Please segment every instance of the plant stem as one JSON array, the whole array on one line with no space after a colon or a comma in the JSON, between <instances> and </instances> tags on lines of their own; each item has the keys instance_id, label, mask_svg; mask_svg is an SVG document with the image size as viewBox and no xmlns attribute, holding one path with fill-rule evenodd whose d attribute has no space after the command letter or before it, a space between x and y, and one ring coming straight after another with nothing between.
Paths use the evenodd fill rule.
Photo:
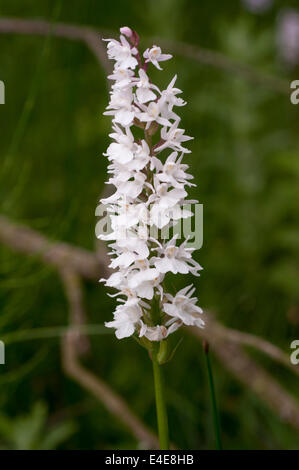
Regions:
<instances>
[{"instance_id":1,"label":"plant stem","mask_svg":"<svg viewBox=\"0 0 299 470\"><path fill-rule=\"evenodd\" d=\"M152 351L152 357L153 369L154 381L156 404L157 418L158 424L158 428L160 447L161 450L169 450L168 422L167 413L164 394L164 387L162 373L160 364L158 363L156 351Z\"/></svg>"},{"instance_id":2,"label":"plant stem","mask_svg":"<svg viewBox=\"0 0 299 470\"><path fill-rule=\"evenodd\" d=\"M215 389L212 369L209 352L209 347L208 343L204 342L204 346L203 344L205 354L208 373L209 383L211 398L213 413L214 426L215 430L216 440L216 446L217 450L222 450L221 434L220 427L220 422L218 410L217 405Z\"/></svg>"}]
</instances>

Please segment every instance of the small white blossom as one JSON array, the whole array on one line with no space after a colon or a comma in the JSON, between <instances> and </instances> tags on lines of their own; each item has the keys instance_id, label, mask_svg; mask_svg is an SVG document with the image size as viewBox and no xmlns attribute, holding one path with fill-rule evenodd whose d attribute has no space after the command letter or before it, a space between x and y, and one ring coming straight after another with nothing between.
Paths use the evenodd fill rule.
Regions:
<instances>
[{"instance_id":1,"label":"small white blossom","mask_svg":"<svg viewBox=\"0 0 299 470\"><path fill-rule=\"evenodd\" d=\"M136 59L133 55L137 53L136 48L131 48L129 43L125 37L122 34L120 37L120 42L114 39L104 39L104 41L108 41L107 49L108 57L116 61L116 67L125 69L129 68L134 69L138 63Z\"/></svg>"},{"instance_id":2,"label":"small white blossom","mask_svg":"<svg viewBox=\"0 0 299 470\"><path fill-rule=\"evenodd\" d=\"M176 237L175 237L163 246L158 242L159 246L154 249L160 255L158 258L154 257L152 262L159 272L164 274L168 272L176 273L186 274L190 272L195 276L199 276L198 271L202 269L202 268L197 262L192 259L192 252L195 250L192 248L186 248L186 241L181 244L180 246L176 246Z\"/></svg>"},{"instance_id":3,"label":"small white blossom","mask_svg":"<svg viewBox=\"0 0 299 470\"><path fill-rule=\"evenodd\" d=\"M168 60L172 58L172 55L168 54L162 54L161 49L161 48L157 46L153 46L151 49L146 49L146 50L143 55L145 59L145 62L151 62L154 66L160 70L162 70L162 69L159 64L159 62Z\"/></svg>"},{"instance_id":4,"label":"small white blossom","mask_svg":"<svg viewBox=\"0 0 299 470\"><path fill-rule=\"evenodd\" d=\"M129 288L136 292L137 295L143 298L151 300L154 295L154 287L156 287L163 277L156 268L150 267L149 260L139 259L132 268L127 276L128 280L128 284Z\"/></svg>"},{"instance_id":5,"label":"small white blossom","mask_svg":"<svg viewBox=\"0 0 299 470\"><path fill-rule=\"evenodd\" d=\"M151 84L150 83L149 79L146 73L143 69L140 69L138 73L139 74L139 78L136 82L136 88L137 86L136 94L138 101L142 104L156 99L156 94L151 90L155 88L159 92L158 88Z\"/></svg>"},{"instance_id":6,"label":"small white blossom","mask_svg":"<svg viewBox=\"0 0 299 470\"><path fill-rule=\"evenodd\" d=\"M188 169L188 165L181 163L183 157L183 153L178 159L178 152L172 152L167 158L164 164L164 166L160 160L153 156L152 163L152 168L155 168L157 172L156 177L160 182L169 183L175 188L180 188L185 185L190 186L195 186L187 180L193 179L192 175L186 173L185 170Z\"/></svg>"},{"instance_id":7,"label":"small white blossom","mask_svg":"<svg viewBox=\"0 0 299 470\"><path fill-rule=\"evenodd\" d=\"M177 114L173 112L173 106L183 106L187 103L183 100L175 95L179 94L183 92L179 89L174 87L175 82L177 78L176 74L166 89L161 92L161 96L159 100L159 104L161 111L161 115L164 117L179 120L179 118Z\"/></svg>"},{"instance_id":8,"label":"small white blossom","mask_svg":"<svg viewBox=\"0 0 299 470\"><path fill-rule=\"evenodd\" d=\"M113 89L118 89L127 88L132 86L132 78L134 77L134 73L133 70L124 68L116 68L112 74L108 76L108 79L116 81L115 82L114 86L113 84Z\"/></svg>"},{"instance_id":9,"label":"small white blossom","mask_svg":"<svg viewBox=\"0 0 299 470\"><path fill-rule=\"evenodd\" d=\"M103 155L107 155L109 160L114 160L120 163L125 164L134 158L134 151L137 146L134 140L134 137L129 127L125 127L125 134L117 125L112 128L116 131L109 136L114 139L116 142L111 143L108 148L106 153Z\"/></svg>"},{"instance_id":10,"label":"small white blossom","mask_svg":"<svg viewBox=\"0 0 299 470\"><path fill-rule=\"evenodd\" d=\"M144 336L151 341L160 341L164 339L168 336L168 332L167 328L163 325L158 325L154 327L151 327L144 324L142 324L139 334L139 338Z\"/></svg>"},{"instance_id":11,"label":"small white blossom","mask_svg":"<svg viewBox=\"0 0 299 470\"><path fill-rule=\"evenodd\" d=\"M138 112L137 115L138 119L143 122L147 122L146 129L147 129L152 122L155 122L164 126L170 126L171 124L169 120L161 116L161 110L159 104L159 102L152 102L154 101L150 102L148 106L141 104L140 105L142 112Z\"/></svg>"},{"instance_id":12,"label":"small white blossom","mask_svg":"<svg viewBox=\"0 0 299 470\"><path fill-rule=\"evenodd\" d=\"M186 325L202 327L204 326L204 322L200 315L204 312L200 307L196 306L197 298L190 296L194 293L195 289L190 285L183 289L178 292L174 297L169 294L165 294L168 302L163 305L164 312L171 317L178 318Z\"/></svg>"},{"instance_id":13,"label":"small white blossom","mask_svg":"<svg viewBox=\"0 0 299 470\"><path fill-rule=\"evenodd\" d=\"M167 225L171 219L176 219L181 218L181 211L179 203L184 199L187 194L183 187L170 189L167 183L158 183L158 179L155 179L155 192L150 196L148 200L148 204L150 204L150 223L156 225L160 229Z\"/></svg>"},{"instance_id":14,"label":"small white blossom","mask_svg":"<svg viewBox=\"0 0 299 470\"><path fill-rule=\"evenodd\" d=\"M110 115L114 116L114 121L120 124L125 127L131 124L135 116L134 112L134 108L132 102L132 92L130 88L120 89L116 87L110 93L111 98L109 104L107 107L108 111L104 112L104 115Z\"/></svg>"},{"instance_id":15,"label":"small white blossom","mask_svg":"<svg viewBox=\"0 0 299 470\"><path fill-rule=\"evenodd\" d=\"M138 324L142 316L142 310L140 306L137 298L132 298L134 299L130 299L124 304L117 306L116 310L114 314L114 321L106 322L104 326L112 328L111 327L116 329L116 338L120 339L131 336L135 330L136 324Z\"/></svg>"},{"instance_id":16,"label":"small white blossom","mask_svg":"<svg viewBox=\"0 0 299 470\"><path fill-rule=\"evenodd\" d=\"M170 148L174 150L180 151L184 153L189 153L191 152L180 144L194 138L184 134L186 130L178 128L179 121L175 121L170 128L164 127L161 131L161 137L164 143L159 146L155 149L156 152L160 152L166 148Z\"/></svg>"}]
</instances>

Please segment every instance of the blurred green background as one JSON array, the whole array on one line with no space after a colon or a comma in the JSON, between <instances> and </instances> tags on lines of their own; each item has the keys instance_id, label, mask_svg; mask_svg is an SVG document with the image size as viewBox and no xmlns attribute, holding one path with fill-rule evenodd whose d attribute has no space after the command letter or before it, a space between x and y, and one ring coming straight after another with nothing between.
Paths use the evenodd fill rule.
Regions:
<instances>
[{"instance_id":1,"label":"blurred green background","mask_svg":"<svg viewBox=\"0 0 299 470\"><path fill-rule=\"evenodd\" d=\"M190 193L204 204L204 244L195 257L204 267L203 275L195 280L201 307L213 312L218 320L229 327L259 335L279 346L289 355L291 341L299 337L299 165L298 106L291 105L289 96L270 87L268 81L256 83L221 67L214 67L174 54L173 60L165 63L163 72L154 72L153 77L158 86L165 87L177 72L177 83L189 105L179 110L186 133L195 137L189 146L192 151L188 159L198 187ZM108 101L105 74L92 54L83 43L52 37L0 34L1 56L0 78L6 84L6 104L0 107L1 155L0 177L1 213L50 237L92 250L97 248L94 232L96 207L107 177L107 160L101 154L106 150L111 123L102 113ZM111 449L136 448L136 441L125 427L85 390L64 375L61 365L59 336L26 340L28 330L68 325L68 307L60 280L55 270L41 263L37 257L29 258L0 245L0 338L6 339L6 364L0 366L0 448ZM299 68L285 63L277 51L277 22L282 9L297 6L297 1L276 1L263 12L254 13L241 1L175 0L113 1L79 0L71 1L1 0L0 17L40 18L90 26L98 30L109 30L116 38L120 26L127 25L138 31L144 48L152 45L152 37L184 42L210 49L261 72L289 81L299 78ZM201 343L183 332L184 340L171 363L165 366L171 438L180 449L214 449L215 445L206 368ZM212 356L224 443L225 449L298 449L298 431L281 420L266 404L225 369L220 361ZM83 363L122 396L141 419L155 430L156 424L151 365L145 351L131 339L119 341L109 332L91 336L91 351ZM89 324L101 324L111 318L116 301L108 297L104 285L85 282L84 295ZM253 351L248 351L281 385L298 398L298 376ZM186 277L177 276L177 287L187 286Z\"/></svg>"}]
</instances>

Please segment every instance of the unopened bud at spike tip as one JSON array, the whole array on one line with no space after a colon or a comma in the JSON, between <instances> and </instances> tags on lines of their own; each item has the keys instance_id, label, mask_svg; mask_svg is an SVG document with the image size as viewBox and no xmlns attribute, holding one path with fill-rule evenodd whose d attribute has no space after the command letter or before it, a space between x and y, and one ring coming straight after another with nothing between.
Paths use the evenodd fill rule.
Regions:
<instances>
[{"instance_id":1,"label":"unopened bud at spike tip","mask_svg":"<svg viewBox=\"0 0 299 470\"><path fill-rule=\"evenodd\" d=\"M125 26L120 28L120 33L129 38L133 35L133 31L129 27Z\"/></svg>"}]
</instances>

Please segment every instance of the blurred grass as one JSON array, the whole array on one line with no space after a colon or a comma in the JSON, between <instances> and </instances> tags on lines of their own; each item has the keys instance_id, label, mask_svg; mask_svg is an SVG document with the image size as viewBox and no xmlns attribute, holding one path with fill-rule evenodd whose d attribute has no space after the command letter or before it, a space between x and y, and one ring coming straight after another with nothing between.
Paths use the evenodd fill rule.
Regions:
<instances>
[{"instance_id":1,"label":"blurred grass","mask_svg":"<svg viewBox=\"0 0 299 470\"><path fill-rule=\"evenodd\" d=\"M218 319L232 327L258 334L279 345L288 353L290 341L298 337L299 311L299 245L298 184L299 170L298 107L291 106L287 97L217 69L213 69L185 58L174 56L161 73L156 71L153 76L158 85L166 86L174 74L178 73L177 84L189 104L181 110L183 127L196 139L190 144L193 154L187 156L198 187L190 194L204 204L204 245L196 257L205 269L197 284L201 307L217 312ZM85 45L55 38L1 35L2 65L1 78L6 84L6 104L0 108L2 166L0 171L1 211L41 231L46 235L95 250L94 212L106 178L106 159L100 155L107 147L110 120L102 115L107 99L104 74ZM0 246L0 338L16 338L7 348L7 364L1 367L1 407L5 415L13 420L30 413L40 399L47 404L50 417L68 407L72 408L86 399L87 392L63 376L58 341L46 341L46 335L60 335L67 320L68 309L61 285L54 271L41 265L38 260L22 257ZM291 80L299 70L288 71L279 61L275 49L275 18L282 3L278 2L264 17L255 17L244 10L239 2L168 0L137 2L104 2L78 0L74 3L61 2L60 21L116 30L124 23L135 28L141 36L156 36L184 41L214 49L261 70ZM171 438L181 448L214 448L214 434L205 364L201 345L187 334L173 361L166 366ZM218 403L221 417L224 448L253 449L299 448L297 434L224 370L221 363L213 361ZM156 427L151 365L144 351L132 340L117 341L111 334L91 336L92 354L86 360L86 365L103 378L126 399L141 418L152 427ZM90 406L74 417L77 427L57 446L61 448L133 448L137 444L124 427L91 397ZM108 298L104 286L86 284L84 288L88 323L100 326L112 316L115 300ZM30 0L25 5L15 0L2 0L0 16L53 19L53 2ZM258 358L279 382L296 394L297 378L262 358ZM175 279L176 287L183 287L189 281L182 276ZM0 435L0 444L5 447L7 439ZM39 333L42 337L33 341L28 340ZM9 165L5 165L5 155L9 155ZM149 45L143 37L142 45Z\"/></svg>"}]
</instances>

